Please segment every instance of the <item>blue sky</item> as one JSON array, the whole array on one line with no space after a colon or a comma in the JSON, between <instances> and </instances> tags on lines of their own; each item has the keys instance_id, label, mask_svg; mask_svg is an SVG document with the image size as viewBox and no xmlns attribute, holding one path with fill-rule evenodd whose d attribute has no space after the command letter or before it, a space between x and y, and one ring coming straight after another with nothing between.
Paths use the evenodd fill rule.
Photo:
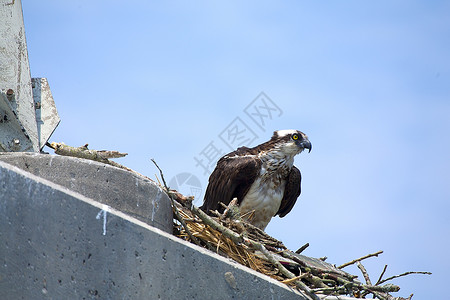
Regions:
<instances>
[{"instance_id":1,"label":"blue sky","mask_svg":"<svg viewBox=\"0 0 450 300\"><path fill-rule=\"evenodd\" d=\"M302 194L292 212L283 219L275 218L266 230L294 250L308 241L311 245L304 254L317 257L328 256L329 262L339 264L378 250L386 251L378 258L371 258L365 263L375 282L384 265L388 264L387 276L413 270L434 272L432 276L412 276L393 281L403 288L398 294L405 297L414 292L414 299L442 299L443 292L435 287L446 286L450 259L449 175L450 163L450 25L448 1L351 1L341 2L283 1L164 2L148 1L23 1L23 8L32 77L47 77L62 121L50 140L76 146L88 143L92 149L118 150L129 153L128 157L116 161L154 178L157 171L149 159L154 158L163 169L167 180L184 178L178 174L189 173L205 190L208 176L194 158L203 158L210 143L225 154L231 150L219 135L232 129L236 117L247 133L252 132L252 146L268 140L274 130L295 128L307 133L313 145L313 152L297 155L296 164L303 173ZM245 112L259 106L262 114L268 115L257 98L262 91L280 109L263 118L264 125L260 126ZM347 269L359 275L359 269Z\"/></svg>"}]
</instances>

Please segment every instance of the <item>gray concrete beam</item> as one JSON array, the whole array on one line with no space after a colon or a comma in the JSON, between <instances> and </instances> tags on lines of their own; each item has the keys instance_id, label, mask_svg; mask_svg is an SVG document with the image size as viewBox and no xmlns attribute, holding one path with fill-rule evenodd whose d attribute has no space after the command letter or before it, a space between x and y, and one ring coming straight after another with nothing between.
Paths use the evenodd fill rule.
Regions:
<instances>
[{"instance_id":1,"label":"gray concrete beam","mask_svg":"<svg viewBox=\"0 0 450 300\"><path fill-rule=\"evenodd\" d=\"M3 299L308 299L299 293L272 279L199 247L195 246L114 209L8 164L0 162L0 289Z\"/></svg>"},{"instance_id":2,"label":"gray concrete beam","mask_svg":"<svg viewBox=\"0 0 450 300\"><path fill-rule=\"evenodd\" d=\"M140 220L172 234L173 227L172 210L169 198L154 182L125 170L94 161L77 158L63 156L33 153L0 153L0 160L13 165L33 174L53 182L101 203L108 205Z\"/></svg>"}]
</instances>

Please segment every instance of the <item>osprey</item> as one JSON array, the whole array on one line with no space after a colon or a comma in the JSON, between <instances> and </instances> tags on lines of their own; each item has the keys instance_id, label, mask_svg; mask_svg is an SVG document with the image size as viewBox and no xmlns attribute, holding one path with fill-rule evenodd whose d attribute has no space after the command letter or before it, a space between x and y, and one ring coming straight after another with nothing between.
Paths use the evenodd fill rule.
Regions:
<instances>
[{"instance_id":1,"label":"osprey","mask_svg":"<svg viewBox=\"0 0 450 300\"><path fill-rule=\"evenodd\" d=\"M241 216L245 217L246 221L263 230L265 229L272 217L278 215L282 218L291 211L301 191L301 173L294 165L294 156L306 149L312 150L312 145L305 134L297 130L280 130L274 132L270 140L253 148L241 147L219 159L216 167L210 176L203 203L201 209L208 213L212 210L224 211L223 207L219 203L228 205L233 198L237 198Z\"/></svg>"}]
</instances>

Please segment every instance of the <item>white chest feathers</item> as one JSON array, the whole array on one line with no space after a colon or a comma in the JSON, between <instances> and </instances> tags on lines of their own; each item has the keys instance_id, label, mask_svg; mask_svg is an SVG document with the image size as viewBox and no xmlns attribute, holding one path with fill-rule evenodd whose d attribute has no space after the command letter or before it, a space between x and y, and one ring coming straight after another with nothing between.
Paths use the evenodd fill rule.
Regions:
<instances>
[{"instance_id":1,"label":"white chest feathers","mask_svg":"<svg viewBox=\"0 0 450 300\"><path fill-rule=\"evenodd\" d=\"M244 219L253 225L263 230L264 230L272 218L278 211L284 194L285 186L285 180L281 180L278 176L268 178L260 177L256 179L245 196L240 205L240 212Z\"/></svg>"}]
</instances>

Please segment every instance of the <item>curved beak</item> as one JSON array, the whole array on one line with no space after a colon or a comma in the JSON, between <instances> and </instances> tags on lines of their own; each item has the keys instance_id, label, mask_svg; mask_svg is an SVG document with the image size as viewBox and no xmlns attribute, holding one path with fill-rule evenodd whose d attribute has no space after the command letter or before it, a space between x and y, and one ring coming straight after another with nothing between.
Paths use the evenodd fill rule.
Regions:
<instances>
[{"instance_id":1,"label":"curved beak","mask_svg":"<svg viewBox=\"0 0 450 300\"><path fill-rule=\"evenodd\" d=\"M312 145L310 141L308 139L304 139L300 144L304 149L308 149L309 150L309 154L310 153L312 149Z\"/></svg>"}]
</instances>

